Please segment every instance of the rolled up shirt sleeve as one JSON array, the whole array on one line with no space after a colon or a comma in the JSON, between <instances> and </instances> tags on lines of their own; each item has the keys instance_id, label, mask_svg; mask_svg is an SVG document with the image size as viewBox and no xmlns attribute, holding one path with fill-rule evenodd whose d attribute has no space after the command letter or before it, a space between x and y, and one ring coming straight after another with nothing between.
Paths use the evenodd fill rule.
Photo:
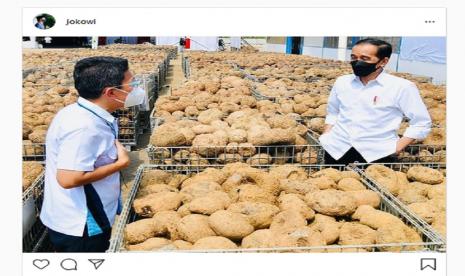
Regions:
<instances>
[{"instance_id":1,"label":"rolled up shirt sleeve","mask_svg":"<svg viewBox=\"0 0 465 276\"><path fill-rule=\"evenodd\" d=\"M340 104L339 100L337 96L337 84L335 83L331 91L328 99L327 108L327 113L325 121L325 123L331 125L335 125L336 123L339 112L339 108Z\"/></svg>"},{"instance_id":2,"label":"rolled up shirt sleeve","mask_svg":"<svg viewBox=\"0 0 465 276\"><path fill-rule=\"evenodd\" d=\"M94 134L85 128L81 128L68 133L63 137L61 139L57 155L57 169L71 170L76 171L94 171L95 167L94 166L98 156L100 154L97 146L99 143L98 135Z\"/></svg>"},{"instance_id":3,"label":"rolled up shirt sleeve","mask_svg":"<svg viewBox=\"0 0 465 276\"><path fill-rule=\"evenodd\" d=\"M401 91L398 100L398 105L401 110L404 114L409 120L409 126L404 132L403 136L419 140L425 139L431 130L431 126L432 122L428 111L425 105L415 84L411 83L405 88Z\"/></svg>"}]
</instances>

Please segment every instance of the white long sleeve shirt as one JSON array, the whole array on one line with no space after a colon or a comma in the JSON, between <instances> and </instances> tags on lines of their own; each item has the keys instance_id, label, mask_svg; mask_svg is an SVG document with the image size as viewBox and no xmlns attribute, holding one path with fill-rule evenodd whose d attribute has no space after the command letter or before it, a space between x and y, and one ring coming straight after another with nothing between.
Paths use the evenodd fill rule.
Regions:
<instances>
[{"instance_id":1,"label":"white long sleeve shirt","mask_svg":"<svg viewBox=\"0 0 465 276\"><path fill-rule=\"evenodd\" d=\"M328 99L327 114L325 122L333 126L329 132L320 136L319 140L324 149L336 160L340 158L353 146L368 163L390 155L396 152L396 145L399 138L397 132L405 115L409 120L409 126L405 131L404 136L415 139L424 139L431 130L431 120L426 107L415 84L410 81L383 72L375 79L370 81L365 85L353 74L341 76L335 82Z\"/></svg>"}]
</instances>

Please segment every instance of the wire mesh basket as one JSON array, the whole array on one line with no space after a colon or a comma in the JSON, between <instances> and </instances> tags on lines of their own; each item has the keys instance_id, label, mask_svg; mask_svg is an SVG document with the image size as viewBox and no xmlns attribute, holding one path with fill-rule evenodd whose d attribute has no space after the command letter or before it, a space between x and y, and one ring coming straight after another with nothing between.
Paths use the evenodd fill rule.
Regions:
<instances>
[{"instance_id":1,"label":"wire mesh basket","mask_svg":"<svg viewBox=\"0 0 465 276\"><path fill-rule=\"evenodd\" d=\"M445 238L435 230L432 227L432 226L419 216L410 210L406 204L402 202L399 198L395 196L389 191L375 180L367 175L365 171L368 166L373 165L369 163L355 163L349 165L353 170L360 174L363 180L373 186L379 193L383 195L393 203L400 210L413 221L417 224L437 238L435 239L442 241L444 244L444 251L445 249ZM396 171L406 172L410 167L419 165L434 169L446 169L446 163L420 163L422 164L414 163L381 163L376 165L382 165L390 168Z\"/></svg>"},{"instance_id":2,"label":"wire mesh basket","mask_svg":"<svg viewBox=\"0 0 465 276\"><path fill-rule=\"evenodd\" d=\"M278 102L278 98L276 97L265 96L255 89L253 89L252 92L252 96L254 96L257 101L266 100L268 100L274 103L276 103Z\"/></svg>"},{"instance_id":3,"label":"wire mesh basket","mask_svg":"<svg viewBox=\"0 0 465 276\"><path fill-rule=\"evenodd\" d=\"M167 60L166 58L163 64L164 64L164 72L165 72L164 76L164 80L165 82L168 74L169 69L170 59L168 58Z\"/></svg>"},{"instance_id":4,"label":"wire mesh basket","mask_svg":"<svg viewBox=\"0 0 465 276\"><path fill-rule=\"evenodd\" d=\"M139 75L134 78L139 81L145 92L148 100L146 105L141 105L139 109L142 111L150 111L153 107L154 100L150 101L150 99L152 99L156 97L156 92L157 87L156 80L159 77L155 77L155 73L150 73L152 74L149 74Z\"/></svg>"},{"instance_id":5,"label":"wire mesh basket","mask_svg":"<svg viewBox=\"0 0 465 276\"><path fill-rule=\"evenodd\" d=\"M137 145L137 140L141 130L138 126L139 122L140 111L138 106L134 106L127 108L115 111L113 114L118 120L118 138L120 142L124 145L129 147Z\"/></svg>"},{"instance_id":6,"label":"wire mesh basket","mask_svg":"<svg viewBox=\"0 0 465 276\"><path fill-rule=\"evenodd\" d=\"M446 162L446 145L427 145L419 144L417 145L410 145L405 148L403 152L396 157L399 162L412 163L410 162L427 163L431 163Z\"/></svg>"},{"instance_id":7,"label":"wire mesh basket","mask_svg":"<svg viewBox=\"0 0 465 276\"><path fill-rule=\"evenodd\" d=\"M163 63L159 64L158 67L159 77L160 83L164 83L164 82L166 78L166 74L165 67Z\"/></svg>"},{"instance_id":8,"label":"wire mesh basket","mask_svg":"<svg viewBox=\"0 0 465 276\"><path fill-rule=\"evenodd\" d=\"M22 145L23 150L23 154L22 155L23 161L44 161L46 157L46 150L45 143L24 143L24 140L23 143L23 147Z\"/></svg>"},{"instance_id":9,"label":"wire mesh basket","mask_svg":"<svg viewBox=\"0 0 465 276\"><path fill-rule=\"evenodd\" d=\"M419 225L417 221L411 219L404 211L394 204L383 194L378 192L371 182L361 179L361 181L367 189L371 190L379 194L381 202L378 209L389 213L399 218L408 226L413 228L422 237L422 242L414 243L365 244L359 245L336 245L301 247L286 247L264 248L250 248L203 250L188 250L185 252L199 252L218 253L235 252L239 253L252 252L347 252L378 252L380 248L394 248L398 251L412 251L414 247L421 247L421 251L439 251L444 245L444 241L440 240L434 235ZM124 230L126 225L139 219L138 215L134 211L132 206L138 192L142 180L145 173L151 170L162 170L177 174L184 174L189 175L201 172L208 168L216 168L220 169L224 166L219 165L201 166L183 166L161 165L149 165L143 164L138 169L133 184L118 221L115 226L115 233L113 237L110 241L110 246L107 252L120 252L125 251ZM320 170L328 168L334 168L342 171L352 169L342 165L303 165L298 167L302 167L309 175ZM274 166L267 165L260 168L267 171Z\"/></svg>"},{"instance_id":10,"label":"wire mesh basket","mask_svg":"<svg viewBox=\"0 0 465 276\"><path fill-rule=\"evenodd\" d=\"M319 134L313 130L309 128L308 129L308 133L309 139L311 144L318 145L320 145L319 138L320 134Z\"/></svg>"},{"instance_id":11,"label":"wire mesh basket","mask_svg":"<svg viewBox=\"0 0 465 276\"><path fill-rule=\"evenodd\" d=\"M166 147L159 147L149 146L147 149L148 156L151 164L180 164L195 165L224 164L238 162L246 162L251 165L282 164L296 163L305 164L321 164L324 152L321 146L311 145L271 145L269 146L190 146Z\"/></svg>"},{"instance_id":12,"label":"wire mesh basket","mask_svg":"<svg viewBox=\"0 0 465 276\"><path fill-rule=\"evenodd\" d=\"M446 145L433 145L415 144L407 146L400 154L394 156L396 162L403 163L437 163L446 162ZM320 134L309 128L308 133L310 144L317 145L321 145L319 141Z\"/></svg>"},{"instance_id":13,"label":"wire mesh basket","mask_svg":"<svg viewBox=\"0 0 465 276\"><path fill-rule=\"evenodd\" d=\"M324 161L324 149L319 145L313 145L308 144L304 145L278 145L256 146L249 145L227 146L188 146L166 147L157 147L150 144L147 149L150 164L180 164L195 165L224 164L238 162L246 162L251 165L284 164L292 163L307 164L322 164Z\"/></svg>"},{"instance_id":14,"label":"wire mesh basket","mask_svg":"<svg viewBox=\"0 0 465 276\"><path fill-rule=\"evenodd\" d=\"M23 217L23 252L37 252L44 244L46 233L46 228L39 219L40 211L42 206L44 191L44 173L43 173L37 177L33 184L24 191L22 197L23 209L22 207Z\"/></svg>"},{"instance_id":15,"label":"wire mesh basket","mask_svg":"<svg viewBox=\"0 0 465 276\"><path fill-rule=\"evenodd\" d=\"M161 87L161 82L158 70L153 76L154 80L154 85L155 97L158 97L158 92L160 91Z\"/></svg>"},{"instance_id":16,"label":"wire mesh basket","mask_svg":"<svg viewBox=\"0 0 465 276\"><path fill-rule=\"evenodd\" d=\"M183 57L182 62L182 69L185 77L187 80L190 76L191 70L190 65L190 61L188 57Z\"/></svg>"}]
</instances>

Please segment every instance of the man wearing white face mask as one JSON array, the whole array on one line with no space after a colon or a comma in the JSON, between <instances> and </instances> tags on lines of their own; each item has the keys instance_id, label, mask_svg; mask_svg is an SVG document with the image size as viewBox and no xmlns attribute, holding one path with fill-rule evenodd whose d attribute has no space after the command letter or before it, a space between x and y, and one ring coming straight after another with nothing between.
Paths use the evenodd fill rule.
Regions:
<instances>
[{"instance_id":1,"label":"man wearing white face mask","mask_svg":"<svg viewBox=\"0 0 465 276\"><path fill-rule=\"evenodd\" d=\"M136 87L126 59L110 57L92 57L78 61L75 66L74 73L75 86L80 96L77 102L66 107L57 113L48 130L46 140L46 163L44 199L40 217L43 223L48 229L50 239L57 252L105 252L108 247L114 218L121 208L121 194L119 172L128 166L130 162L127 152L117 139L118 135L117 122L111 113L121 108L142 104L146 92Z\"/></svg>"}]
</instances>

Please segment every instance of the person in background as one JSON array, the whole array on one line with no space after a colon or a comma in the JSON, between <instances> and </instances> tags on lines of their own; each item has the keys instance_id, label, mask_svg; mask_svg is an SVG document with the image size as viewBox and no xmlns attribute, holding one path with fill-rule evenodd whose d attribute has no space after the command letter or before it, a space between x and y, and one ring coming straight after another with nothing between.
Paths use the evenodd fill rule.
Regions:
<instances>
[{"instance_id":1,"label":"person in background","mask_svg":"<svg viewBox=\"0 0 465 276\"><path fill-rule=\"evenodd\" d=\"M431 129L431 120L426 107L415 84L410 81L386 73L384 68L388 64L392 51L392 47L389 43L377 39L367 38L357 42L352 49L350 63L353 70L353 74L342 76L336 79L329 96L327 107L327 115L325 121L325 129L319 140L325 151L325 164L347 164L355 162L365 163L370 162L386 163L395 161L395 156L416 140L424 139L429 133ZM397 132L404 117L409 118L409 126L401 139Z\"/></svg>"},{"instance_id":2,"label":"person in background","mask_svg":"<svg viewBox=\"0 0 465 276\"><path fill-rule=\"evenodd\" d=\"M218 41L218 45L219 51L224 51L225 49L225 47L224 40L220 38Z\"/></svg>"},{"instance_id":3,"label":"person in background","mask_svg":"<svg viewBox=\"0 0 465 276\"><path fill-rule=\"evenodd\" d=\"M110 114L119 109L139 105L143 101L145 93L134 80L126 59L111 57L89 57L77 62L74 69L75 86L79 94L78 102L61 109L54 118L48 130L46 138L46 159L44 197L40 218L44 225L48 228L49 238L57 252L104 252L108 249L112 226L116 215L121 209L120 171L129 165L130 160L124 147L118 140L117 120Z\"/></svg>"},{"instance_id":4,"label":"person in background","mask_svg":"<svg viewBox=\"0 0 465 276\"><path fill-rule=\"evenodd\" d=\"M180 52L183 52L184 51L185 43L185 38L181 37L179 42L180 48Z\"/></svg>"}]
</instances>

